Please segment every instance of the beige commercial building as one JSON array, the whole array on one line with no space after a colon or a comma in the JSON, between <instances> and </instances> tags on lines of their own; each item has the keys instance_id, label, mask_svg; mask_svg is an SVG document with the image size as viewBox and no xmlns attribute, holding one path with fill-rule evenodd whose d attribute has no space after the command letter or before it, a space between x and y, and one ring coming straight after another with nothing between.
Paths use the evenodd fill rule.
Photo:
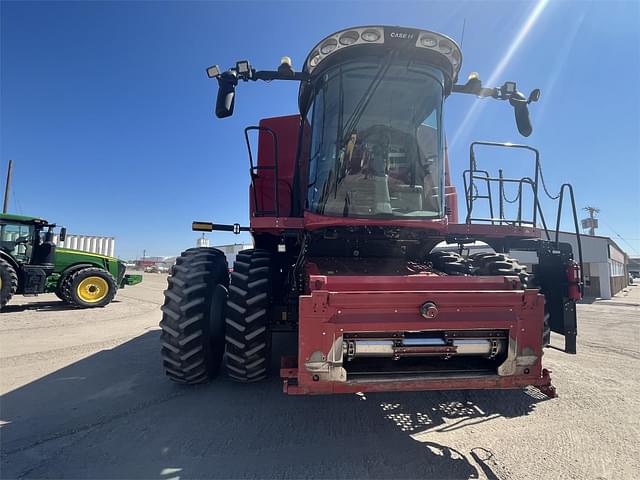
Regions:
<instances>
[{"instance_id":1,"label":"beige commercial building","mask_svg":"<svg viewBox=\"0 0 640 480\"><path fill-rule=\"evenodd\" d=\"M628 255L609 237L598 236L580 235L583 253L583 264L585 283L584 296L606 299L610 298L628 285L629 274L628 269ZM575 234L560 232L560 241L572 244L574 255L577 259L577 243Z\"/></svg>"}]
</instances>

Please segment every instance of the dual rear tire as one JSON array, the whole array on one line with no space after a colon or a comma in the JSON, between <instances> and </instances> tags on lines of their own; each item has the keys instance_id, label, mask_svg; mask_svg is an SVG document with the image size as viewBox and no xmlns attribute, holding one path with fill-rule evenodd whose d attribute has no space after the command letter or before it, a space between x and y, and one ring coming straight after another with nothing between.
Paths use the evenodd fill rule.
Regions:
<instances>
[{"instance_id":1,"label":"dual rear tire","mask_svg":"<svg viewBox=\"0 0 640 480\"><path fill-rule=\"evenodd\" d=\"M252 382L264 379L268 374L271 344L268 317L271 259L269 252L258 250L246 250L239 253L230 276L223 252L213 248L194 248L186 251L178 258L169 278L162 311L161 330L161 351L164 371L170 379L179 383L193 384L204 383L218 374L224 361L226 371L233 380L241 382Z\"/></svg>"}]
</instances>

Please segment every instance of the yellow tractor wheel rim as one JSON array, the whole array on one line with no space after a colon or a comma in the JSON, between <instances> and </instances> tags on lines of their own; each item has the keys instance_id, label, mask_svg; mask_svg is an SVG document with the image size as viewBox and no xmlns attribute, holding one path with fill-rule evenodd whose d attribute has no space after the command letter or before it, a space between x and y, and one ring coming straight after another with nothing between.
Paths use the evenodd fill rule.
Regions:
<instances>
[{"instance_id":1,"label":"yellow tractor wheel rim","mask_svg":"<svg viewBox=\"0 0 640 480\"><path fill-rule=\"evenodd\" d=\"M80 282L77 288L77 296L83 301L89 303L96 303L104 299L107 295L109 291L109 283L104 279L97 276L92 276L84 279Z\"/></svg>"}]
</instances>

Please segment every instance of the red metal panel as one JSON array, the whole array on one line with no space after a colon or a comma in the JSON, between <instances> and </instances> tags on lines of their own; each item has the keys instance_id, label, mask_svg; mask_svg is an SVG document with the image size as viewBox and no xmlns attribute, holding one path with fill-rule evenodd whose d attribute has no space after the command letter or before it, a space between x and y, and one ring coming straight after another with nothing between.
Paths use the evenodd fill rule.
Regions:
<instances>
[{"instance_id":1,"label":"red metal panel","mask_svg":"<svg viewBox=\"0 0 640 480\"><path fill-rule=\"evenodd\" d=\"M327 290L337 292L348 292L357 291L361 292L400 291L408 292L416 290L443 291L441 290L460 291L466 290L483 291L497 290L501 291L516 289L520 287L519 277L511 276L440 276L424 274L401 276L328 276L316 274L311 274L309 284L311 290ZM486 295L479 298L484 299Z\"/></svg>"},{"instance_id":2,"label":"red metal panel","mask_svg":"<svg viewBox=\"0 0 640 480\"><path fill-rule=\"evenodd\" d=\"M536 228L507 225L473 224L448 224L446 218L433 220L407 220L401 219L383 220L322 216L305 211L304 219L296 217L251 217L251 227L260 230L278 232L285 228L292 228L313 230L330 227L349 226L389 226L399 228L412 228L425 230L427 234L444 239L447 235L465 235L492 238L516 237L521 238L541 238L540 230Z\"/></svg>"},{"instance_id":3,"label":"red metal panel","mask_svg":"<svg viewBox=\"0 0 640 480\"><path fill-rule=\"evenodd\" d=\"M385 220L366 218L333 217L320 215L308 212L304 212L305 224L305 229L310 230L314 230L328 227L343 226L391 226L399 228L405 227L410 228L430 229L439 232L444 231L447 222L447 218L430 220L431 219L407 219L397 218L390 220Z\"/></svg>"},{"instance_id":4,"label":"red metal panel","mask_svg":"<svg viewBox=\"0 0 640 480\"><path fill-rule=\"evenodd\" d=\"M286 217L291 215L291 196L296 156L298 145L298 138L300 123L300 115L289 115L291 116L276 117L263 119L259 122L259 127L271 129L277 135L278 173L278 179L280 216ZM258 211L275 211L275 170L258 170L258 175L255 179L255 185L258 207ZM257 163L258 167L272 167L274 163L274 144L272 136L268 132L260 131L258 135L258 150ZM252 219L254 215L254 194L250 190L250 213Z\"/></svg>"},{"instance_id":5,"label":"red metal panel","mask_svg":"<svg viewBox=\"0 0 640 480\"><path fill-rule=\"evenodd\" d=\"M447 142L445 138L445 207L447 211L447 216L450 223L457 223L459 218L458 211L457 191L455 186L451 182L450 175L450 171Z\"/></svg>"},{"instance_id":6,"label":"red metal panel","mask_svg":"<svg viewBox=\"0 0 640 480\"><path fill-rule=\"evenodd\" d=\"M447 226L447 234L465 235L503 238L506 237L540 238L540 230L532 227L520 227L508 225L474 224L456 224L452 223Z\"/></svg>"},{"instance_id":7,"label":"red metal panel","mask_svg":"<svg viewBox=\"0 0 640 480\"><path fill-rule=\"evenodd\" d=\"M350 383L339 383L317 382L312 389L297 384L295 380L298 374L298 369L281 369L281 375L283 382L283 392L290 394L326 394L379 392L398 391L458 390L489 389L521 389L528 386L535 386L548 396L552 398L556 396L555 388L551 384L550 371L544 368L540 374L521 375L508 377L493 376L477 378L472 377L464 378L436 379L425 381L406 381L348 384Z\"/></svg>"},{"instance_id":8,"label":"red metal panel","mask_svg":"<svg viewBox=\"0 0 640 480\"><path fill-rule=\"evenodd\" d=\"M289 365L285 388L290 393L331 393L365 391L411 390L473 388L516 388L531 384L547 389L550 381L541 368L544 297L535 290L515 290L504 283L500 287L497 279L479 277L439 278L424 276L394 277L357 277L361 281L361 289L357 290L353 283L356 277L327 277L313 275L311 279L312 290L309 295L300 296L299 340L298 363L294 382L290 382L293 371ZM457 330L481 330L486 329L507 330L512 345L517 345L517 355L533 359L530 363L517 366L514 374L506 376L491 375L471 378L447 377L368 383L319 379L306 369L305 363L316 354L328 355L335 342L339 342L344 333L374 332L379 333ZM420 306L427 301L435 303L438 309L437 317L426 319L420 313ZM447 281L457 285L458 289L444 290L438 288L438 283ZM386 282L386 289L370 291L370 287L379 287ZM424 284L420 290L412 282Z\"/></svg>"},{"instance_id":9,"label":"red metal panel","mask_svg":"<svg viewBox=\"0 0 640 480\"><path fill-rule=\"evenodd\" d=\"M302 230L304 227L303 219L298 217L252 217L250 219L250 224L253 231L257 231L279 235L285 230Z\"/></svg>"},{"instance_id":10,"label":"red metal panel","mask_svg":"<svg viewBox=\"0 0 640 480\"><path fill-rule=\"evenodd\" d=\"M447 217L450 223L458 223L458 211L457 192L455 186L445 186L445 205L447 212Z\"/></svg>"}]
</instances>

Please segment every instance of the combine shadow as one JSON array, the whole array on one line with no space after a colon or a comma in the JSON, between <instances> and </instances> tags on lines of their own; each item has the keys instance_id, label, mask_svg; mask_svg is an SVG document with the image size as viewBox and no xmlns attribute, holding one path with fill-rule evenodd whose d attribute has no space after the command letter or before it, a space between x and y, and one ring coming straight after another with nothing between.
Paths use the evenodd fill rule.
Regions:
<instances>
[{"instance_id":1,"label":"combine shadow","mask_svg":"<svg viewBox=\"0 0 640 480\"><path fill-rule=\"evenodd\" d=\"M528 415L542 398L522 391L492 392L435 392L305 397L283 395L279 379L257 384L239 385L222 378L202 387L185 387L168 382L160 369L158 331L152 331L110 350L103 350L2 396L2 470L4 478L201 478L463 478L497 478L486 455L459 451L428 439L415 439L415 434L430 429L453 430L494 418Z\"/></svg>"}]
</instances>

